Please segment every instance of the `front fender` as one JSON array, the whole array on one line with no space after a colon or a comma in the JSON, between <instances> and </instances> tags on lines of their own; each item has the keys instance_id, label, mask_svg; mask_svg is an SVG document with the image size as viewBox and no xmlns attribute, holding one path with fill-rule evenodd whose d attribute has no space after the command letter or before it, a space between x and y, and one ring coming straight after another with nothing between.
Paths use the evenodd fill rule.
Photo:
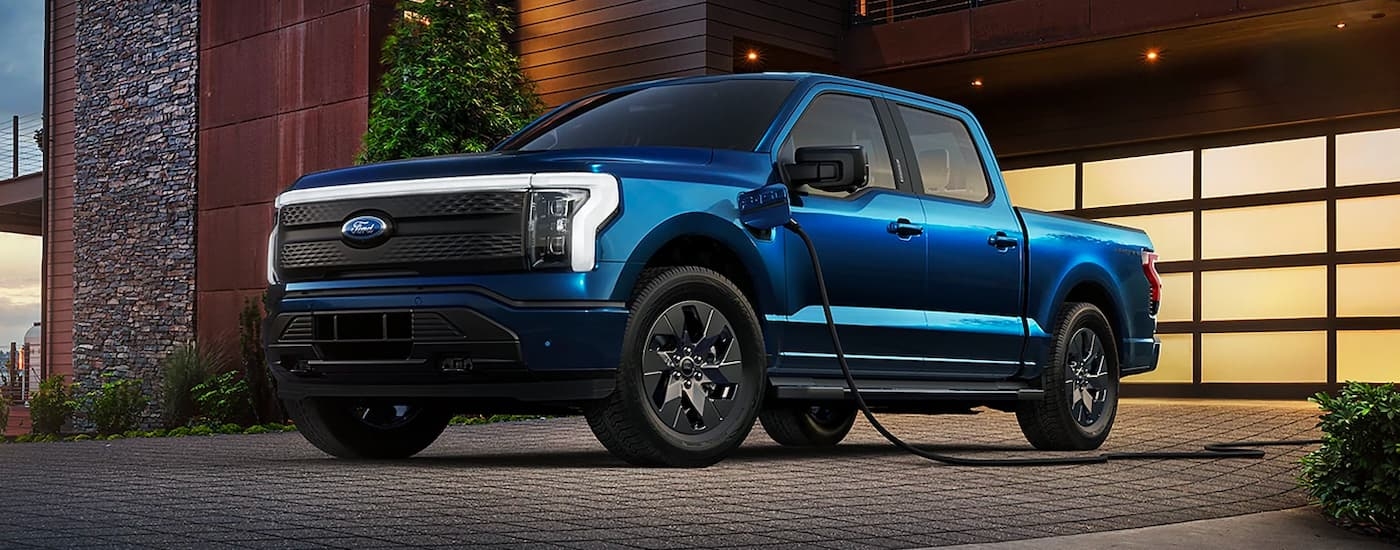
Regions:
<instances>
[{"instance_id":1,"label":"front fender","mask_svg":"<svg viewBox=\"0 0 1400 550\"><path fill-rule=\"evenodd\" d=\"M709 211L685 213L664 220L639 240L629 255L614 292L613 301L627 301L642 271L651 258L669 242L681 237L701 237L714 240L734 252L749 274L758 303L756 312L761 321L766 313L777 310L780 306L775 290L782 276L781 242L776 237L771 240L757 240L737 223L737 209L732 217L726 218Z\"/></svg>"}]
</instances>

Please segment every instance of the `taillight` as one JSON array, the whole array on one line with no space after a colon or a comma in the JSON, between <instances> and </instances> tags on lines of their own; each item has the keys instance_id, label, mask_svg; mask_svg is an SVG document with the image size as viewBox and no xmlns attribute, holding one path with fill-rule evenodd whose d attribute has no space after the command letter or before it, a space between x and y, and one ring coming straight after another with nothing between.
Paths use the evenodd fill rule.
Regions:
<instances>
[{"instance_id":1,"label":"taillight","mask_svg":"<svg viewBox=\"0 0 1400 550\"><path fill-rule=\"evenodd\" d=\"M1157 271L1155 264L1158 256L1156 253L1144 250L1141 254L1143 272L1148 281L1149 285L1150 310L1154 316L1157 312L1161 301L1161 278Z\"/></svg>"}]
</instances>

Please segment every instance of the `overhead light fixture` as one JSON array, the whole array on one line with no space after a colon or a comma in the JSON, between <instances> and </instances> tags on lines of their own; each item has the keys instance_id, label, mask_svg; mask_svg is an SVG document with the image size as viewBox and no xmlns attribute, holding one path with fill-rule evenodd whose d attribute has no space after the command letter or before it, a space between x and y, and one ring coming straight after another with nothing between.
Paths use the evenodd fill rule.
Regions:
<instances>
[{"instance_id":1,"label":"overhead light fixture","mask_svg":"<svg viewBox=\"0 0 1400 550\"><path fill-rule=\"evenodd\" d=\"M984 81L980 78L974 78L970 83L971 86L975 88L980 88L984 86Z\"/></svg>"},{"instance_id":2,"label":"overhead light fixture","mask_svg":"<svg viewBox=\"0 0 1400 550\"><path fill-rule=\"evenodd\" d=\"M1153 63L1157 62L1160 58L1160 50L1154 48L1146 51L1144 55L1144 59L1149 63Z\"/></svg>"},{"instance_id":3,"label":"overhead light fixture","mask_svg":"<svg viewBox=\"0 0 1400 550\"><path fill-rule=\"evenodd\" d=\"M1335 27L1340 30L1341 29L1345 29L1347 25L1348 24L1344 21L1339 21L1341 22L1336 23Z\"/></svg>"},{"instance_id":4,"label":"overhead light fixture","mask_svg":"<svg viewBox=\"0 0 1400 550\"><path fill-rule=\"evenodd\" d=\"M756 62L759 60L760 56L756 50L750 49L746 54L745 58L749 62Z\"/></svg>"}]
</instances>

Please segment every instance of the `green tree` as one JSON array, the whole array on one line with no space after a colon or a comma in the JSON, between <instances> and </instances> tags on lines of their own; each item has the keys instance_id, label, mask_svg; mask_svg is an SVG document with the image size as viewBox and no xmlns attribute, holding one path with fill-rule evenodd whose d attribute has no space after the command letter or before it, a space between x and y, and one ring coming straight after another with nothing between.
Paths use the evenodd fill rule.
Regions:
<instances>
[{"instance_id":1,"label":"green tree","mask_svg":"<svg viewBox=\"0 0 1400 550\"><path fill-rule=\"evenodd\" d=\"M484 151L533 119L541 109L531 83L522 75L519 62L506 39L513 30L512 10L497 0L425 0L398 4L408 15L398 19L384 45L382 59L385 70L372 104L369 126L358 162L362 163L425 156Z\"/></svg>"}]
</instances>

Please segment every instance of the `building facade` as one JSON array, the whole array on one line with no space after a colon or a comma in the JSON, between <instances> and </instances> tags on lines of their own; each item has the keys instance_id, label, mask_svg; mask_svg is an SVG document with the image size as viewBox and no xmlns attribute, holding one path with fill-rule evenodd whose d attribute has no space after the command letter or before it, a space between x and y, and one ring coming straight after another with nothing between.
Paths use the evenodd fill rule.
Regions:
<instances>
[{"instance_id":1,"label":"building facade","mask_svg":"<svg viewBox=\"0 0 1400 550\"><path fill-rule=\"evenodd\" d=\"M995 147L1014 201L1021 205L1145 228L1161 250L1166 300L1160 322L1165 351L1159 372L1134 380L1125 394L1302 397L1345 380L1394 381L1400 372L1380 351L1400 338L1400 246L1400 51L1400 3L1390 0L647 0L518 0L514 44L543 101L552 106L612 86L654 78L752 71L818 71L852 76L964 103L980 116ZM382 40L398 13L392 0L135 0L49 0L47 133L44 207L45 263L44 350L46 370L84 380L112 370L154 381L156 361L177 342L236 342L238 310L262 292L265 243L275 194L302 173L351 164L366 126Z\"/></svg>"}]
</instances>

